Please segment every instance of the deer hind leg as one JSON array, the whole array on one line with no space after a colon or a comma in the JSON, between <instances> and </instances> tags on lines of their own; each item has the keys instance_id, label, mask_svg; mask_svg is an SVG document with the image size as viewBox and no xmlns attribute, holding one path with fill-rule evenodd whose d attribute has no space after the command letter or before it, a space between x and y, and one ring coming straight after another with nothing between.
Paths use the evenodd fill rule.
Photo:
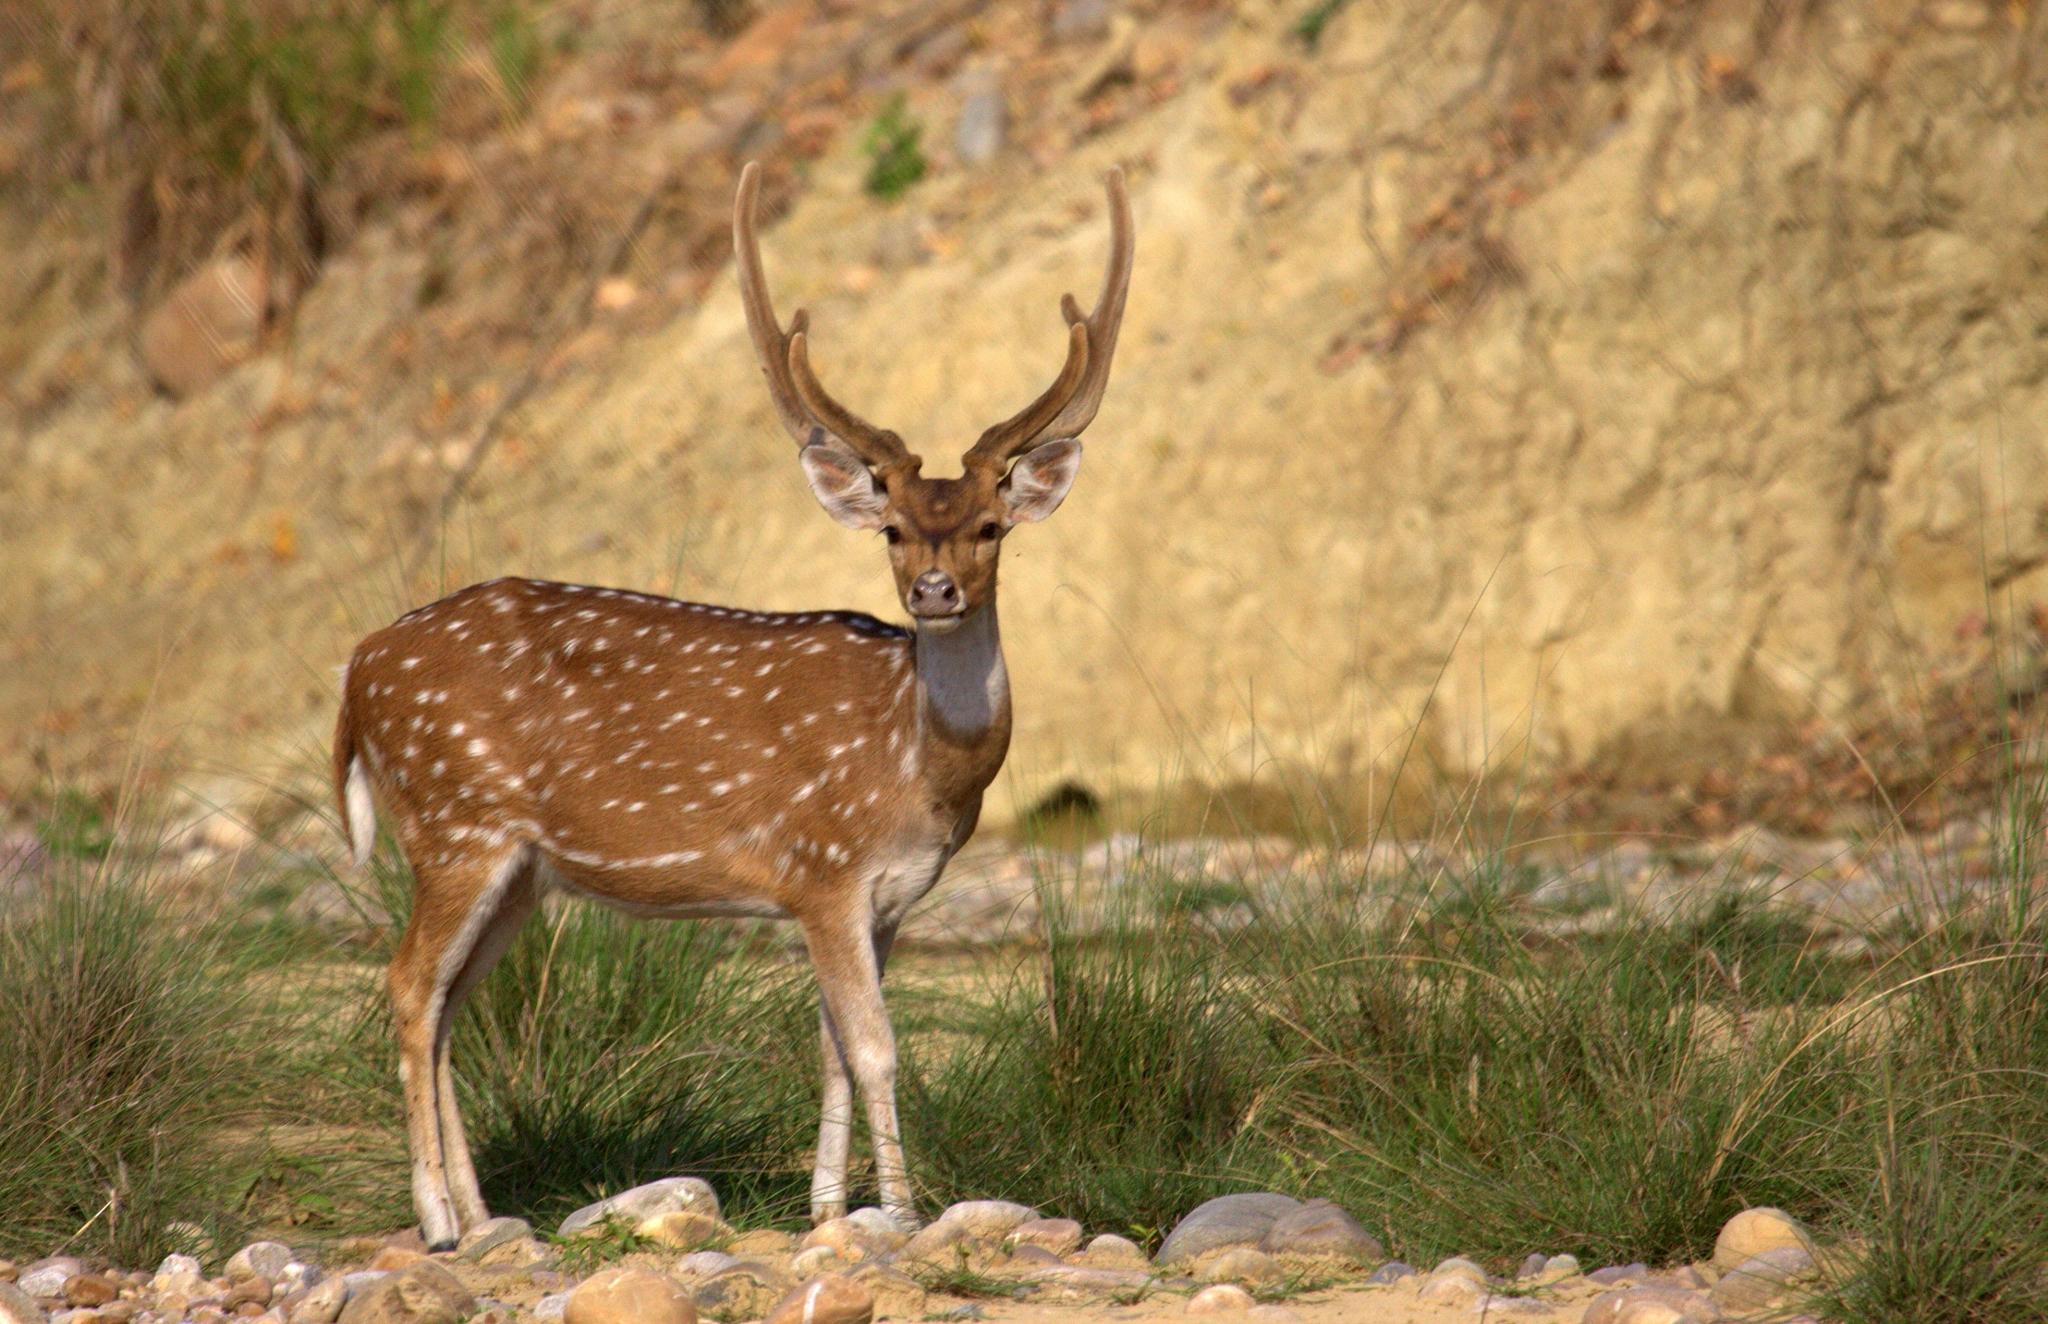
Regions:
<instances>
[{"instance_id":1,"label":"deer hind leg","mask_svg":"<svg viewBox=\"0 0 2048 1324\"><path fill-rule=\"evenodd\" d=\"M466 1230L490 1218L479 1186L458 1105L451 1056L452 1032L455 1018L464 1000L498 963L536 907L542 892L531 857L521 854L496 909L484 923L476 941L448 993L436 1047L437 1112L441 1127L444 1161L449 1188L462 1228Z\"/></svg>"},{"instance_id":2,"label":"deer hind leg","mask_svg":"<svg viewBox=\"0 0 2048 1324\"><path fill-rule=\"evenodd\" d=\"M851 1124L851 1095L844 1082L850 1074L866 1107L882 1206L908 1230L918 1224L902 1151L895 1095L896 1055L894 1036L881 995L880 977L893 933L864 932L860 924L806 923L805 935L820 984L822 1047L826 1059L824 1120L821 1126L819 1159L813 1182L813 1216L819 1216L822 1205L843 1210Z\"/></svg>"},{"instance_id":3,"label":"deer hind leg","mask_svg":"<svg viewBox=\"0 0 2048 1324\"><path fill-rule=\"evenodd\" d=\"M455 1006L503 951L517 927L508 910L522 920L532 904L515 901L533 891L531 847L521 844L495 858L417 872L414 909L388 975L407 1111L414 1200L424 1238L433 1250L452 1248L464 1229L485 1217L455 1100L447 1043Z\"/></svg>"}]
</instances>

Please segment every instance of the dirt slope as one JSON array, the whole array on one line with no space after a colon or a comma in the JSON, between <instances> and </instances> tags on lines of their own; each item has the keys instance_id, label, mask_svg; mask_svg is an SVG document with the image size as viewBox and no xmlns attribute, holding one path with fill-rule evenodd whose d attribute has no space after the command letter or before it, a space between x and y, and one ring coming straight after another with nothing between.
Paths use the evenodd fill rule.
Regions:
<instances>
[{"instance_id":1,"label":"dirt slope","mask_svg":"<svg viewBox=\"0 0 2048 1324\"><path fill-rule=\"evenodd\" d=\"M951 162L891 205L864 193L858 125L839 130L785 183L791 209L763 238L780 307L810 306L820 375L855 408L901 431L935 471L1057 369L1060 292L1091 298L1106 245L1098 178L1115 161L1131 170L1139 261L1114 377L1074 495L1054 519L1011 540L1002 598L1020 725L996 820L1062 775L1143 790L1184 778L1229 783L1296 767L1353 786L1406 750L1411 730L1452 771L1535 754L1569 768L1625 741L1681 744L1721 727L1789 725L1899 701L1983 632L2024 646L2026 611L2048 591L2048 20L2030 3L1547 6L1360 0L1336 10L1312 50L1290 32L1302 7L1249 0L1232 9L1142 6L1038 59L980 37L962 72L897 78L942 146L976 74L1025 107L1009 145L980 169ZM434 217L394 203L328 261L284 337L210 390L178 404L152 392L124 340L132 313L82 299L17 371L0 443L0 785L145 759L259 779L311 763L332 718L332 671L356 636L443 587L502 572L573 578L765 607L857 606L893 617L880 551L815 510L752 365L729 266L646 268L550 361L415 572L406 557L514 358L434 359L435 343L412 334L437 269ZM636 144L697 133L706 114L656 108ZM744 140L695 168L715 196ZM1041 132L1049 104L1081 127Z\"/></svg>"}]
</instances>

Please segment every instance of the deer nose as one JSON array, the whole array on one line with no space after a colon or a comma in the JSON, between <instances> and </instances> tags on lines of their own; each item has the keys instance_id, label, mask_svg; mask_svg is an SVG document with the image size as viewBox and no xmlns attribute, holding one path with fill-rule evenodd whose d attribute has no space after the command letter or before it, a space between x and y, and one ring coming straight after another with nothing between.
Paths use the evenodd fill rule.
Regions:
<instances>
[{"instance_id":1,"label":"deer nose","mask_svg":"<svg viewBox=\"0 0 2048 1324\"><path fill-rule=\"evenodd\" d=\"M934 569L920 574L911 585L907 606L913 615L923 617L940 617L959 614L965 609L958 586L946 572Z\"/></svg>"}]
</instances>

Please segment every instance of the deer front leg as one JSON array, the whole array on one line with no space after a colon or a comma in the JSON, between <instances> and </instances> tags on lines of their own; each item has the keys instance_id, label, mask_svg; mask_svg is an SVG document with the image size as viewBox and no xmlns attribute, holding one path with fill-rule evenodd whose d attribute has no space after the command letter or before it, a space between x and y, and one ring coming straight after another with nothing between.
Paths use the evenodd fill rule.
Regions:
<instances>
[{"instance_id":1,"label":"deer front leg","mask_svg":"<svg viewBox=\"0 0 2048 1324\"><path fill-rule=\"evenodd\" d=\"M847 1176L850 1159L853 1106L853 1084L844 1049L827 1001L821 995L820 1016L820 1045L823 1069L822 1113L811 1197L811 1214L814 1224L845 1215L847 1200Z\"/></svg>"},{"instance_id":2,"label":"deer front leg","mask_svg":"<svg viewBox=\"0 0 2048 1324\"><path fill-rule=\"evenodd\" d=\"M848 1197L847 1178L851 1149L853 1110L853 1080L844 1044L827 1003L821 995L820 1018L820 1043L823 1066L823 1106L812 1192L811 1213L814 1224L845 1215ZM873 940L877 981L884 972L895 934L893 924L876 931Z\"/></svg>"},{"instance_id":3,"label":"deer front leg","mask_svg":"<svg viewBox=\"0 0 2048 1324\"><path fill-rule=\"evenodd\" d=\"M896 1050L880 987L881 966L893 934L877 935L866 924L841 921L805 924L805 934L821 989L823 1053L827 1056L825 1111L813 1188L813 1215L827 1208L843 1211L851 1124L851 1094L845 1083L848 1074L857 1085L867 1112L882 1207L907 1230L919 1225L902 1152L895 1097ZM833 1109L836 1102L842 1119L836 1126ZM831 1060L835 1047L839 1059L836 1069Z\"/></svg>"}]
</instances>

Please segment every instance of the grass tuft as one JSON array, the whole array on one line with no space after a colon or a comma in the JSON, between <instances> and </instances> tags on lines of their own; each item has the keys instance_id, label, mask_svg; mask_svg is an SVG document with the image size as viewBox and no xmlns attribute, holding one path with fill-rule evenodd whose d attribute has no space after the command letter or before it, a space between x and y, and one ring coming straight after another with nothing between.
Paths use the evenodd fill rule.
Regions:
<instances>
[{"instance_id":1,"label":"grass tuft","mask_svg":"<svg viewBox=\"0 0 2048 1324\"><path fill-rule=\"evenodd\" d=\"M243 1158L221 1132L223 1119L240 1117L276 1076L269 1023L241 977L235 956L205 931L167 912L138 880L107 868L57 868L40 899L0 919L0 1107L0 1252L24 1260L66 1249L139 1265L183 1246L174 1222L198 1223L222 1241L239 1220L232 1174Z\"/></svg>"}]
</instances>

